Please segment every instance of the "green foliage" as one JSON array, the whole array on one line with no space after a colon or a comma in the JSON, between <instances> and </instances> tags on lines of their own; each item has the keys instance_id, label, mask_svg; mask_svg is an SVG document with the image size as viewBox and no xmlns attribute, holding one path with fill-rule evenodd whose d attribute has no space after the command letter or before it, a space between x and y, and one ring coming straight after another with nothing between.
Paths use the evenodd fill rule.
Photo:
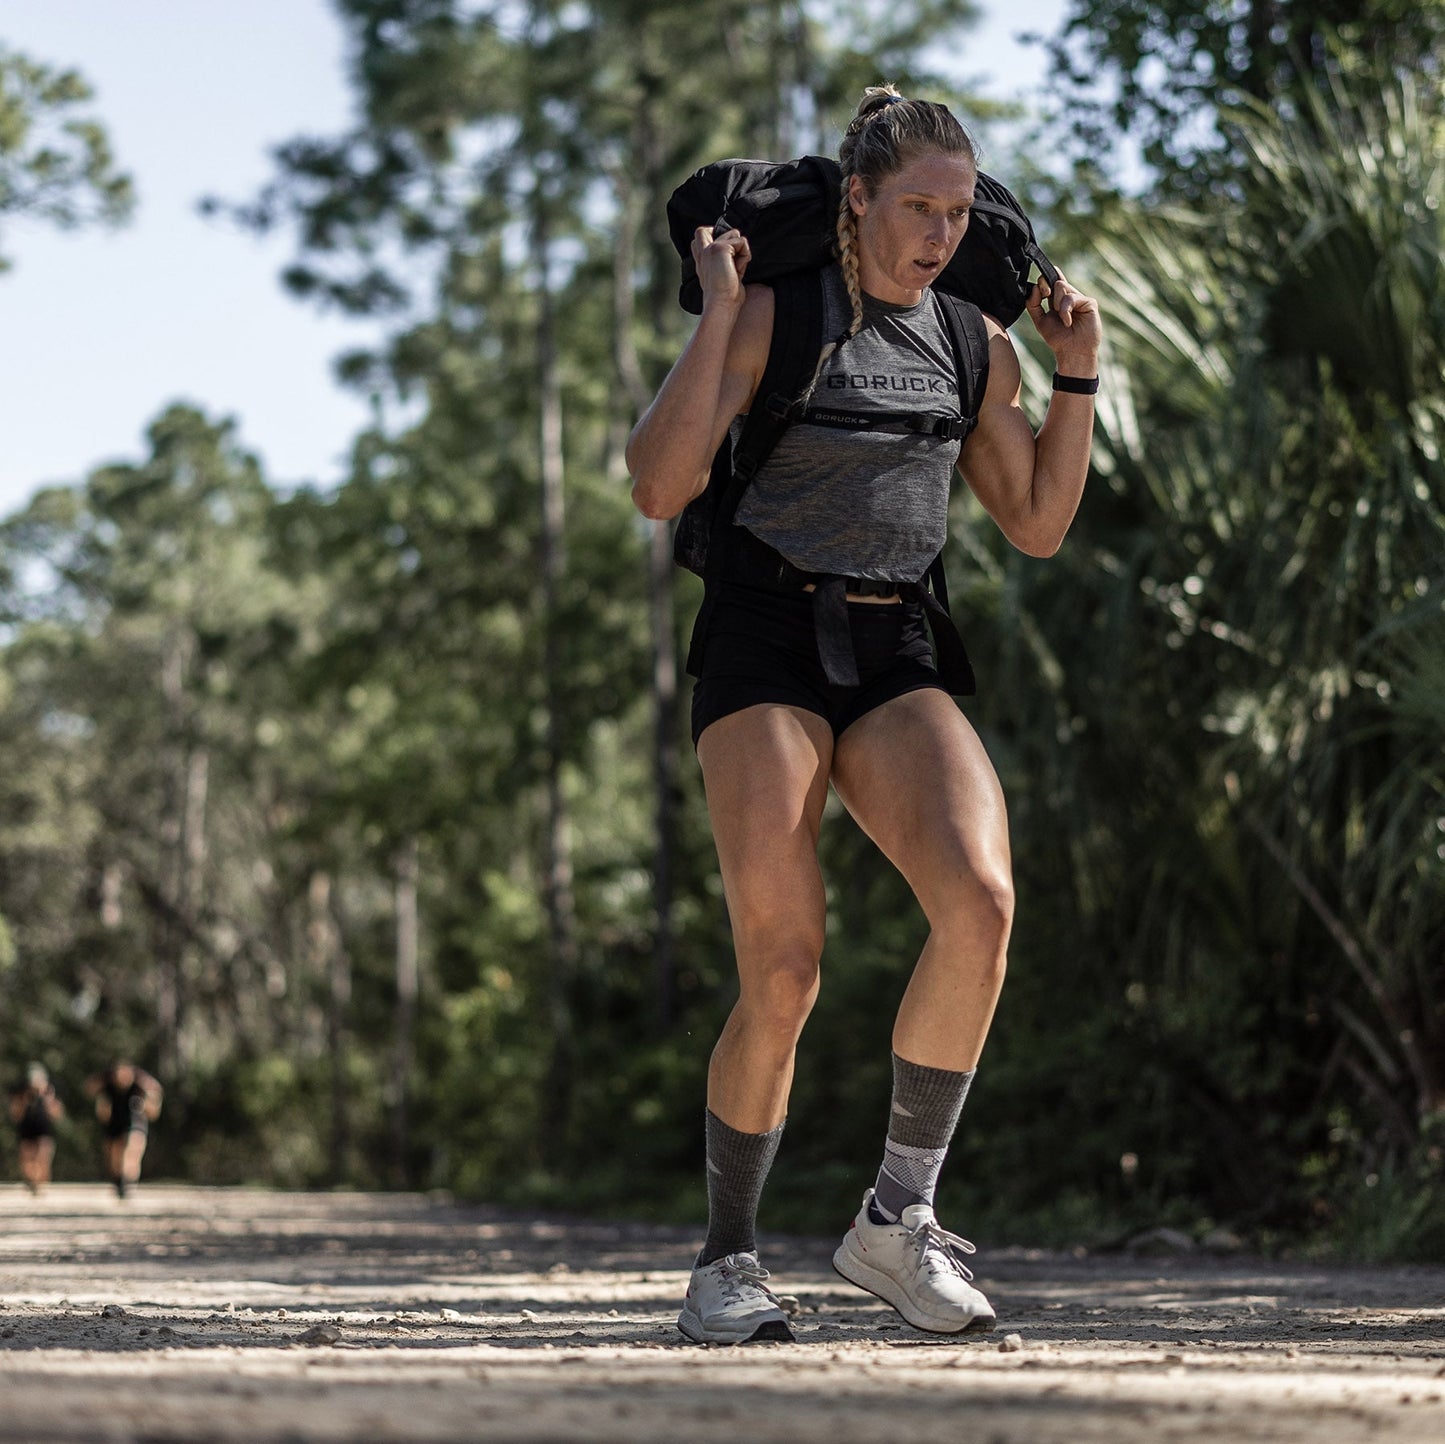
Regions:
<instances>
[{"instance_id":1,"label":"green foliage","mask_svg":"<svg viewBox=\"0 0 1445 1444\"><path fill-rule=\"evenodd\" d=\"M1095 564L1074 578L1073 618L1060 627L1028 590L1018 600L1043 635L1033 652L1075 659L1055 673L1061 757L1029 759L1031 775L1049 777L1072 752L1080 765L1062 795L1080 804L1064 835L1098 839L1060 859L1048 895L1087 891L1093 903L1064 931L1139 998L1158 1052L1122 1054L1170 1084L1152 1105L1190 1125L1163 1130L1164 1158L1130 1142L1142 1184L1160 1162L1169 1195L1258 1230L1309 1230L1353 1174L1397 1175L1441 1110L1445 1047L1437 959L1445 927L1437 824L1444 788L1438 726L1399 702L1400 671L1426 707L1438 704L1434 667L1442 648L1442 479L1432 430L1441 372L1423 323L1441 296L1437 99L1414 82L1376 73L1303 93L1297 112L1234 111L1237 202L1228 216L1139 209L1101 218L1096 275L1116 341L1100 418L1106 474L1074 533ZM1366 1117L1336 1178L1313 1171L1333 1105ZM1059 826L1014 804L1015 834ZM1022 882L1048 854L1016 842ZM1398 197L1403 217L1381 222L1380 193ZM1145 1134L1125 1107L1121 1142ZM1103 1041L1087 1048L1093 1076Z\"/></svg>"},{"instance_id":2,"label":"green foliage","mask_svg":"<svg viewBox=\"0 0 1445 1444\"><path fill-rule=\"evenodd\" d=\"M35 217L65 228L96 221L115 225L128 217L134 203L131 179L117 170L105 128L84 111L93 94L85 80L74 70L54 70L0 44L0 225L13 216ZM0 271L9 264L0 255Z\"/></svg>"},{"instance_id":3,"label":"green foliage","mask_svg":"<svg viewBox=\"0 0 1445 1444\"><path fill-rule=\"evenodd\" d=\"M94 1133L74 1082L122 1051L156 1068L170 1089L151 1155L155 1168L203 1181L438 1186L475 1197L702 1222L701 1122L708 1054L735 996L731 949L700 785L677 717L678 773L658 771L658 678L675 660L698 590L683 578L673 624L653 632L648 529L629 506L621 442L682 335L661 203L676 180L712 154L806 150L874 79L926 82L925 43L969 19L969 4L851 8L849 29L814 5L461 5L442 0L345 0L360 118L350 135L289 145L252 221L297 226L297 289L360 310L399 308L387 344L342 364L351 383L399 402L400 423L360 434L342 487L277 498L231 424L176 406L155 420L144 457L43 494L0 528L0 1069L43 1058L71 1104L60 1168L83 1172ZM1015 554L962 496L946 561L983 688L967 705L1008 794L1019 906L1007 989L942 1187L945 1213L991 1242L1109 1243L1161 1221L1198 1233L1221 1221L1259 1244L1422 1259L1441 1255L1439 1120L1445 1113L1445 761L1445 535L1440 338L1445 322L1438 96L1344 40L1297 86L1274 51L1265 101L1219 111L1227 142L1163 207L1110 196L1088 217L1058 216L1055 238L1108 317L1094 477L1066 549L1047 563ZM834 805L824 822L829 941L762 1226L832 1230L875 1171L888 1108L890 1024L926 927L903 881ZM1127 42L1119 5L1075 7L1102 53ZM1047 405L1048 366L1020 334L1027 412ZM1208 53L1226 16L1209 11L1181 54ZM674 875L669 911L656 884L660 860ZM1202 103L1185 76L1167 105ZM1187 198L1223 186L1229 207Z\"/></svg>"},{"instance_id":4,"label":"green foliage","mask_svg":"<svg viewBox=\"0 0 1445 1444\"><path fill-rule=\"evenodd\" d=\"M1235 164L1221 111L1240 102L1288 108L1316 87L1327 87L1341 61L1367 82L1377 73L1432 73L1445 32L1445 6L1435 0L1282 0L1268 5L1221 0L1202 5L1192 0L1072 0L1059 34L1046 42L1053 75L1061 82L1063 92L1055 117L1075 158L1114 177L1131 151L1144 160L1160 196L1196 196L1216 187L1222 196L1232 195Z\"/></svg>"}]
</instances>

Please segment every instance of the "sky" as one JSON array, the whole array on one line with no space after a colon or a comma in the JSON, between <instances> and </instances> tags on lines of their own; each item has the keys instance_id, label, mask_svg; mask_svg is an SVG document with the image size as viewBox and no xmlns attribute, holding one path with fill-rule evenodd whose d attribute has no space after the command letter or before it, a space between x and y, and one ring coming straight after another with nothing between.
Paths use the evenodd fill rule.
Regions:
<instances>
[{"instance_id":1,"label":"sky","mask_svg":"<svg viewBox=\"0 0 1445 1444\"><path fill-rule=\"evenodd\" d=\"M335 384L333 359L377 339L370 324L330 315L289 297L278 280L293 251L288 234L259 238L196 211L202 195L248 201L272 175L271 148L299 134L336 135L352 116L342 30L325 0L0 0L0 43L53 66L78 68L97 92L91 107L107 126L119 162L135 179L139 206L125 229L61 232L36 221L10 220L0 240L13 269L0 275L0 517L19 509L40 486L76 482L100 464L145 456L144 428L169 404L180 399L236 421L241 442L260 456L268 480L281 487L340 482L351 438L370 419L366 402ZM1053 32L1061 20L1066 0L982 0L986 19L969 37L959 74L987 78L981 89L997 99L1027 99L1043 80L1043 53L1015 39L1023 31Z\"/></svg>"}]
</instances>

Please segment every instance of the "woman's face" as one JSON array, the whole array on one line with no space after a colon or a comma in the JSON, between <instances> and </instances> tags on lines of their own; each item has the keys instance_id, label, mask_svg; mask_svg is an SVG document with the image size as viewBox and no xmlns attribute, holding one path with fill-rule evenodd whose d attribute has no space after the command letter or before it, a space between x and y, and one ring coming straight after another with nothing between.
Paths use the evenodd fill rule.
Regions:
<instances>
[{"instance_id":1,"label":"woman's face","mask_svg":"<svg viewBox=\"0 0 1445 1444\"><path fill-rule=\"evenodd\" d=\"M977 169L966 156L931 152L914 159L897 172L884 178L870 199L858 175L850 177L850 202L858 220L861 286L867 293L894 304L912 305L921 299L923 289L935 280L955 250L966 229L976 183Z\"/></svg>"}]
</instances>

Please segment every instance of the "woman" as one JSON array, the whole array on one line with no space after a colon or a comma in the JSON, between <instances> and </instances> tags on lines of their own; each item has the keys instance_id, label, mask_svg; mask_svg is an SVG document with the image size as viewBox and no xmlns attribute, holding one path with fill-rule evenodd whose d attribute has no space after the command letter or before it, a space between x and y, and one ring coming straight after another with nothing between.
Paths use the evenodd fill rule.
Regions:
<instances>
[{"instance_id":1,"label":"woman","mask_svg":"<svg viewBox=\"0 0 1445 1444\"><path fill-rule=\"evenodd\" d=\"M16 1128L20 1169L23 1182L32 1194L39 1194L50 1182L55 1146L55 1124L65 1113L47 1071L40 1063L30 1063L24 1080L10 1091L11 1116Z\"/></svg>"},{"instance_id":2,"label":"woman","mask_svg":"<svg viewBox=\"0 0 1445 1444\"><path fill-rule=\"evenodd\" d=\"M151 1074L123 1059L87 1080L84 1091L95 1100L96 1116L103 1129L107 1173L118 1197L124 1199L129 1188L138 1183L148 1138L149 1125L159 1117L164 1094L162 1086Z\"/></svg>"},{"instance_id":3,"label":"woman","mask_svg":"<svg viewBox=\"0 0 1445 1444\"><path fill-rule=\"evenodd\" d=\"M1026 309L1056 359L1055 394L1037 435L1019 406L1020 366L1005 329L988 319L989 372L977 425L964 448L943 436L791 426L745 493L736 515L750 546L768 545L808 577L845 577L858 685L838 685L820 663L807 582L797 591L724 583L710 613L692 720L737 954L740 996L711 1057L706 1118L710 1231L695 1266L678 1326L697 1342L726 1343L793 1337L757 1257L754 1228L760 1192L782 1132L797 1040L817 993L826 911L816 843L828 786L909 883L931 927L893 1027L894 1092L882 1167L834 1261L841 1274L887 1301L916 1327L945 1334L992 1327L994 1312L961 1262L973 1246L940 1228L931 1208L938 1173L972 1079L1002 984L1014 900L1006 816L1000 786L978 737L944 689L930 654L916 587L889 596L890 583L915 583L944 544L953 465L1010 541L1030 556L1052 556L1074 518L1088 470L1101 328L1096 302L1060 282L1035 284ZM958 378L931 285L965 232L979 168L971 139L946 108L881 87L868 90L840 146L839 261L828 281L850 335L824 362L813 387L862 411L896 410L899 391L957 415ZM713 453L754 400L775 323L773 290L743 283L750 252L744 236L702 228L692 244L705 302L696 331L628 442L634 502L649 518L673 517L705 487Z\"/></svg>"}]
</instances>

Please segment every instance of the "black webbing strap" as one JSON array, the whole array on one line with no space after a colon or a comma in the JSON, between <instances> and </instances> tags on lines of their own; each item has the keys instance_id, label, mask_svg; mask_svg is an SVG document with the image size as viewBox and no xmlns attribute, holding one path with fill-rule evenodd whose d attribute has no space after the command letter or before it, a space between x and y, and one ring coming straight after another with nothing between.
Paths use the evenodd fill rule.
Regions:
<instances>
[{"instance_id":1,"label":"black webbing strap","mask_svg":"<svg viewBox=\"0 0 1445 1444\"><path fill-rule=\"evenodd\" d=\"M826 679L835 686L856 687L860 682L847 607L847 577L832 574L819 576L813 584L812 607L815 636L820 660Z\"/></svg>"},{"instance_id":2,"label":"black webbing strap","mask_svg":"<svg viewBox=\"0 0 1445 1444\"><path fill-rule=\"evenodd\" d=\"M952 695L973 696L976 691L976 679L962 637L951 617L943 559L941 552L930 566L920 587L920 597L925 607L934 643L940 679Z\"/></svg>"},{"instance_id":3,"label":"black webbing strap","mask_svg":"<svg viewBox=\"0 0 1445 1444\"><path fill-rule=\"evenodd\" d=\"M891 582L806 571L791 564L775 549L742 526L734 529L728 579L749 586L796 593L811 584L814 627L820 660L826 679L835 685L856 686L859 681L847 605L848 595L895 596L922 603L933 639L940 681L952 695L971 696L977 691L975 677L963 640L949 614L947 589L941 554L920 581Z\"/></svg>"},{"instance_id":4,"label":"black webbing strap","mask_svg":"<svg viewBox=\"0 0 1445 1444\"><path fill-rule=\"evenodd\" d=\"M989 377L989 342L985 323L978 307L946 292L934 291L953 350L960 391L959 399L964 441L976 425Z\"/></svg>"},{"instance_id":5,"label":"black webbing strap","mask_svg":"<svg viewBox=\"0 0 1445 1444\"><path fill-rule=\"evenodd\" d=\"M793 419L804 423L853 431L873 431L897 434L915 434L962 441L972 427L962 416L941 416L912 412L880 412L864 414L819 407L807 407Z\"/></svg>"}]
</instances>

